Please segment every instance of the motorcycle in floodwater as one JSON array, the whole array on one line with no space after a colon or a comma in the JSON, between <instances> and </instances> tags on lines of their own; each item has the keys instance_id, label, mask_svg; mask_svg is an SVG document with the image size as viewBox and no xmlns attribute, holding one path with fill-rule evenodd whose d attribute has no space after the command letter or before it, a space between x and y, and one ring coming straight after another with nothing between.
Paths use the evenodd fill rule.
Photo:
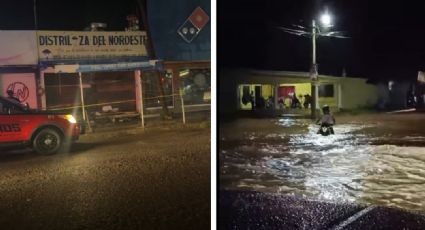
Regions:
<instances>
[{"instance_id":1,"label":"motorcycle in floodwater","mask_svg":"<svg viewBox=\"0 0 425 230\"><path fill-rule=\"evenodd\" d=\"M321 125L317 133L317 134L321 134L323 136L333 135L334 134L333 125Z\"/></svg>"}]
</instances>

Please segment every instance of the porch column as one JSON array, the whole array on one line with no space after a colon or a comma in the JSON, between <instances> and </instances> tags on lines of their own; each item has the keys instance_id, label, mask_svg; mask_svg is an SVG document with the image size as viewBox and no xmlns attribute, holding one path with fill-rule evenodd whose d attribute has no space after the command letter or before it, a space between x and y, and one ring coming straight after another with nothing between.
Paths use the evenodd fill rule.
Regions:
<instances>
[{"instance_id":1,"label":"porch column","mask_svg":"<svg viewBox=\"0 0 425 230\"><path fill-rule=\"evenodd\" d=\"M235 99L236 111L237 111L241 110L241 105L242 95L240 93L240 85L236 85L235 89L236 95Z\"/></svg>"},{"instance_id":2,"label":"porch column","mask_svg":"<svg viewBox=\"0 0 425 230\"><path fill-rule=\"evenodd\" d=\"M45 85L45 71L43 70L40 71L40 76L39 80L40 86L39 85L40 92L38 92L40 98L41 104L41 109L43 110L47 109L46 96L47 91Z\"/></svg>"},{"instance_id":3,"label":"porch column","mask_svg":"<svg viewBox=\"0 0 425 230\"><path fill-rule=\"evenodd\" d=\"M320 110L319 97L319 84L321 83L316 83L315 85L314 83L315 91L314 89L315 93L314 91L315 95L316 100L317 98L316 105L316 110Z\"/></svg>"},{"instance_id":4,"label":"porch column","mask_svg":"<svg viewBox=\"0 0 425 230\"><path fill-rule=\"evenodd\" d=\"M35 72L35 77L36 91L36 95L37 109L42 109L42 98L41 100L42 94L40 93L44 91L43 90L41 86L40 74L40 70L38 67L37 70Z\"/></svg>"},{"instance_id":5,"label":"porch column","mask_svg":"<svg viewBox=\"0 0 425 230\"><path fill-rule=\"evenodd\" d=\"M77 73L79 74L79 78L80 94L81 104L82 112L82 116L84 121L88 120L86 118L85 108L84 95L84 93L82 79L82 74L81 72Z\"/></svg>"},{"instance_id":6,"label":"porch column","mask_svg":"<svg viewBox=\"0 0 425 230\"><path fill-rule=\"evenodd\" d=\"M278 96L279 84L275 84L274 89L274 109L277 110L279 109L278 102Z\"/></svg>"},{"instance_id":7,"label":"porch column","mask_svg":"<svg viewBox=\"0 0 425 230\"><path fill-rule=\"evenodd\" d=\"M137 109L140 114L141 124L142 128L146 127L145 126L144 117L144 112L143 93L143 83L142 78L143 76L141 70L136 70L135 73L136 92L136 105Z\"/></svg>"},{"instance_id":8,"label":"porch column","mask_svg":"<svg viewBox=\"0 0 425 230\"><path fill-rule=\"evenodd\" d=\"M337 86L337 98L338 106L338 110L341 110L342 108L342 87L341 83L338 83Z\"/></svg>"},{"instance_id":9,"label":"porch column","mask_svg":"<svg viewBox=\"0 0 425 230\"><path fill-rule=\"evenodd\" d=\"M136 106L136 111L140 113L141 113L141 95L141 90L139 90L139 89L142 84L141 78L142 72L141 70L135 70L134 73L135 84L135 88Z\"/></svg>"},{"instance_id":10,"label":"porch column","mask_svg":"<svg viewBox=\"0 0 425 230\"><path fill-rule=\"evenodd\" d=\"M181 104L179 96L178 96L180 92L180 72L178 67L174 66L170 66L169 69L171 69L172 73L172 79L173 84L172 86L173 90L172 91L174 95L173 96L173 107L174 105L173 111L180 112L182 111L182 109L180 105Z\"/></svg>"}]
</instances>

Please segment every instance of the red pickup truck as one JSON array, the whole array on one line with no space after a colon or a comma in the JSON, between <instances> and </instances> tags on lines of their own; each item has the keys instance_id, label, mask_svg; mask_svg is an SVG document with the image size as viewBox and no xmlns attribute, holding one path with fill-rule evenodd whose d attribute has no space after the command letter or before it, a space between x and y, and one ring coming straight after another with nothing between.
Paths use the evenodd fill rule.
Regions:
<instances>
[{"instance_id":1,"label":"red pickup truck","mask_svg":"<svg viewBox=\"0 0 425 230\"><path fill-rule=\"evenodd\" d=\"M80 130L80 126L74 117L70 114L63 114L46 111L41 111L30 109L28 107L8 98L0 96L0 149L9 149L12 147L21 146L32 147L37 153L44 154L54 154L60 150L64 143L71 143L79 138Z\"/></svg>"}]
</instances>

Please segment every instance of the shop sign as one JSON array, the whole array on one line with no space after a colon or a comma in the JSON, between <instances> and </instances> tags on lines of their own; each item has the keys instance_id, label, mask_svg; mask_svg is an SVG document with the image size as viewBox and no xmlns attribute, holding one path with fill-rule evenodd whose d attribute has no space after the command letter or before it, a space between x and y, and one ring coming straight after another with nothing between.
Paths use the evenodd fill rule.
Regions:
<instances>
[{"instance_id":1,"label":"shop sign","mask_svg":"<svg viewBox=\"0 0 425 230\"><path fill-rule=\"evenodd\" d=\"M126 62L122 63L102 64L88 64L66 65L55 65L54 70L55 68L55 73L66 73L89 72L94 72L111 71L126 70L147 69L160 68L161 61L155 60L149 60L151 61L139 62Z\"/></svg>"},{"instance_id":2,"label":"shop sign","mask_svg":"<svg viewBox=\"0 0 425 230\"><path fill-rule=\"evenodd\" d=\"M133 62L129 63L123 63L105 64L85 65L79 65L79 68L75 71L80 72L96 72L109 71L126 70L130 70L140 68L152 68L155 66L150 62Z\"/></svg>"},{"instance_id":3,"label":"shop sign","mask_svg":"<svg viewBox=\"0 0 425 230\"><path fill-rule=\"evenodd\" d=\"M147 56L147 52L146 48L147 38L146 32L142 31L121 31L117 32L95 31L43 31L37 31L38 55L40 61L83 59L98 59L118 57Z\"/></svg>"},{"instance_id":4,"label":"shop sign","mask_svg":"<svg viewBox=\"0 0 425 230\"><path fill-rule=\"evenodd\" d=\"M181 26L180 26L178 30L178 34L188 43L191 43L194 38L198 36L199 33L209 21L209 17L206 13L201 7L197 7Z\"/></svg>"},{"instance_id":5,"label":"shop sign","mask_svg":"<svg viewBox=\"0 0 425 230\"><path fill-rule=\"evenodd\" d=\"M36 39L36 35L35 31L0 31L0 66L17 65L36 65L38 60Z\"/></svg>"}]
</instances>

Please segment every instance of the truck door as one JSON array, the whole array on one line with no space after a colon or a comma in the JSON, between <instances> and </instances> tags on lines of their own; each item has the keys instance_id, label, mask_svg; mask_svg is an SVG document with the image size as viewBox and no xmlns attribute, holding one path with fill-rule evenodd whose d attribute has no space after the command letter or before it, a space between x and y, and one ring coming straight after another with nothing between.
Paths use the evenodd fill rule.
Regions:
<instances>
[{"instance_id":1,"label":"truck door","mask_svg":"<svg viewBox=\"0 0 425 230\"><path fill-rule=\"evenodd\" d=\"M12 114L8 114L7 110L5 109L4 108L0 101L0 142L13 142L20 141L22 140L22 136L21 129L19 122Z\"/></svg>"}]
</instances>

